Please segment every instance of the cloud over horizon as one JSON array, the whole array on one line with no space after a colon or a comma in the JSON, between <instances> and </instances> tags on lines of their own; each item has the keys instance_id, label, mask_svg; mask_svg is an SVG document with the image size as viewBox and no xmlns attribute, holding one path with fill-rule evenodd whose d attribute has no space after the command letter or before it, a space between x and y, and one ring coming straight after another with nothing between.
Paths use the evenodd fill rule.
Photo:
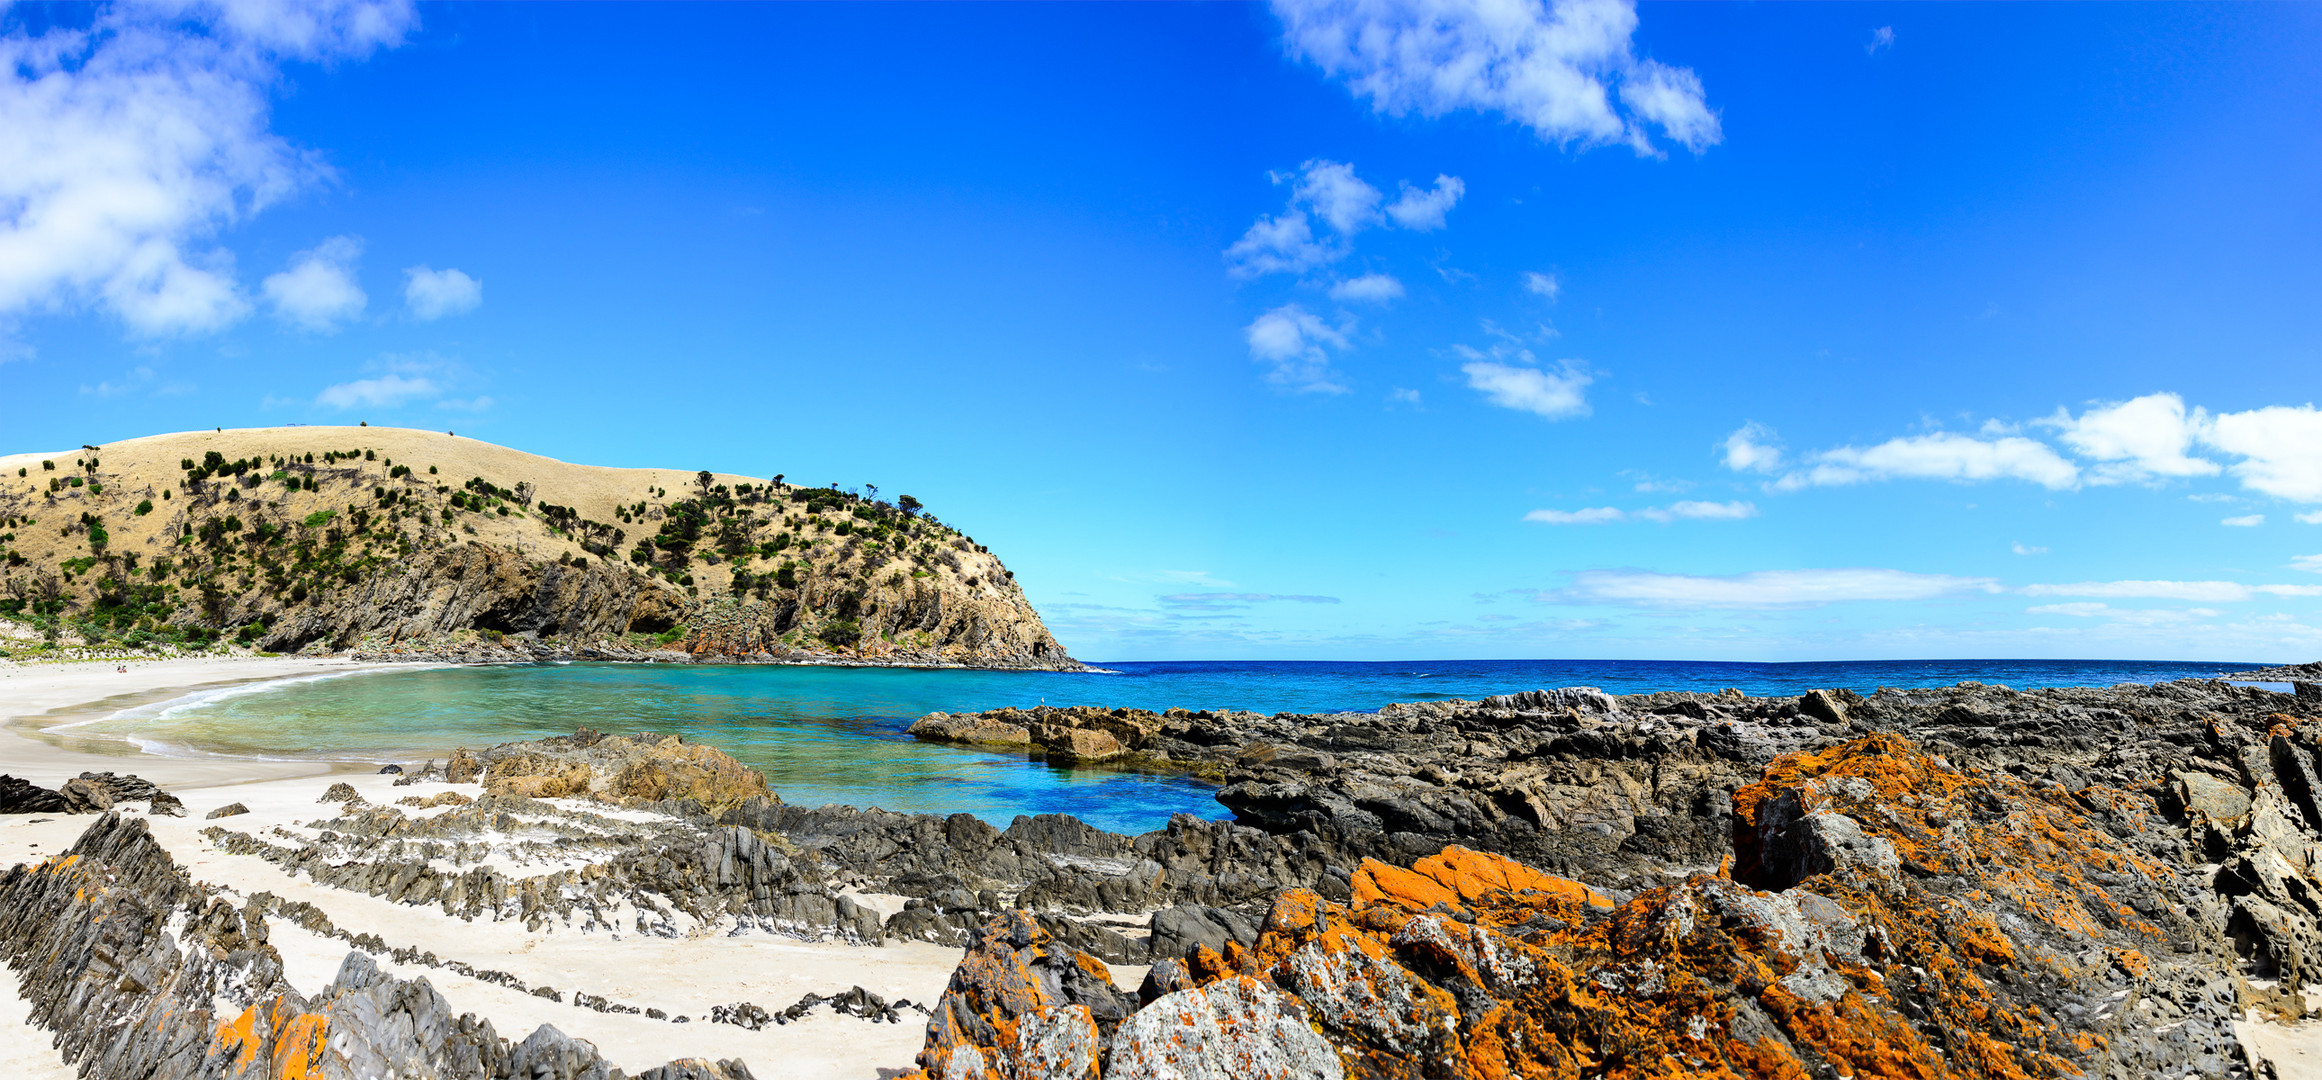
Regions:
<instances>
[{"instance_id":1,"label":"cloud over horizon","mask_svg":"<svg viewBox=\"0 0 2322 1080\"><path fill-rule=\"evenodd\" d=\"M1810 606L1852 601L1920 601L1969 592L1991 593L2001 591L1998 582L1989 578L1926 574L1877 567L1759 571L1728 575L1695 575L1634 570L1591 570L1572 573L1569 588L1539 594L1543 602L1570 604L1606 604L1663 607L1740 608Z\"/></svg>"}]
</instances>

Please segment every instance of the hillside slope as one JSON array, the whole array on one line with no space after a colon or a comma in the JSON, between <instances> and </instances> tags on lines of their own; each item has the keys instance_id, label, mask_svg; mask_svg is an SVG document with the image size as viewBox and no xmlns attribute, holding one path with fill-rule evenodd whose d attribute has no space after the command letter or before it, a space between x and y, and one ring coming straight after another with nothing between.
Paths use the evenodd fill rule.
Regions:
<instances>
[{"instance_id":1,"label":"hillside slope","mask_svg":"<svg viewBox=\"0 0 2322 1080\"><path fill-rule=\"evenodd\" d=\"M801 488L759 478L670 470L580 466L439 432L365 427L294 427L160 435L69 451L0 457L0 614L85 639L129 644L238 642L273 651L356 651L379 654L637 655L652 648L679 648L699 659L810 659L1024 668L1075 668L997 557L903 498L893 504L828 488Z\"/></svg>"}]
</instances>

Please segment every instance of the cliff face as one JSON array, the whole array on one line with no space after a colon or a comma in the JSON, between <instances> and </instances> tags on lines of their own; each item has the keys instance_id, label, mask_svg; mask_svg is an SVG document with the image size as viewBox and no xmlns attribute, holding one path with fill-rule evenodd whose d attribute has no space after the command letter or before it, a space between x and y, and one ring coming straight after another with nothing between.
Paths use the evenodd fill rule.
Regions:
<instances>
[{"instance_id":1,"label":"cliff face","mask_svg":"<svg viewBox=\"0 0 2322 1080\"><path fill-rule=\"evenodd\" d=\"M376 655L639 655L672 647L699 660L777 659L1075 669L998 557L904 498L891 503L846 492L701 472L583 467L433 432L363 428L294 428L159 436L69 452L0 458L0 614L83 639L187 645L234 641L273 651L353 649Z\"/></svg>"}]
</instances>

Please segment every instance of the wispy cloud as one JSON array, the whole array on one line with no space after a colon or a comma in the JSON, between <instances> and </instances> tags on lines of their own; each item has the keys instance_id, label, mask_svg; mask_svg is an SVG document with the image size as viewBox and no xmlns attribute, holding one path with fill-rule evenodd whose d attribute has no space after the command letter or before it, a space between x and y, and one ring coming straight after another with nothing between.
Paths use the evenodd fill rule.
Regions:
<instances>
[{"instance_id":1,"label":"wispy cloud","mask_svg":"<svg viewBox=\"0 0 2322 1080\"><path fill-rule=\"evenodd\" d=\"M1785 474L1773 484L1774 490L1792 490L1813 486L1834 486L1900 478L1973 482L2007 478L2028 481L2052 489L2072 488L2079 480L2079 469L2044 443L2017 436L1982 439L1950 432L1897 438L1869 447L1846 446L1815 453L1804 468ZM1728 463L1734 459L1729 446Z\"/></svg>"},{"instance_id":2,"label":"wispy cloud","mask_svg":"<svg viewBox=\"0 0 2322 1080\"><path fill-rule=\"evenodd\" d=\"M1406 293L1403 284L1395 277L1381 273L1372 273L1341 281L1330 289L1331 298L1344 302L1383 303L1403 297Z\"/></svg>"},{"instance_id":3,"label":"wispy cloud","mask_svg":"<svg viewBox=\"0 0 2322 1080\"><path fill-rule=\"evenodd\" d=\"M360 316L368 300L354 279L354 265L362 249L362 241L352 236L334 236L323 241L314 248L293 255L286 270L266 277L260 288L278 318L302 329L325 334L336 330L339 325Z\"/></svg>"},{"instance_id":4,"label":"wispy cloud","mask_svg":"<svg viewBox=\"0 0 2322 1080\"><path fill-rule=\"evenodd\" d=\"M1722 139L1718 117L1706 104L1701 82L1691 71L1640 58L1634 53L1635 9L1628 0L1551 0L1547 3L1485 4L1457 0L1274 0L1293 54L1319 67L1385 114L1436 116L1463 109L1500 114L1531 129L1545 142L1583 146L1624 143L1644 155L1656 154L1646 128L1656 126L1665 137L1698 152Z\"/></svg>"},{"instance_id":5,"label":"wispy cloud","mask_svg":"<svg viewBox=\"0 0 2322 1080\"><path fill-rule=\"evenodd\" d=\"M1560 603L1633 605L1648 607L1776 608L1856 601L1917 601L1970 592L1997 592L2001 588L1994 579L1918 573L1878 568L1840 568L1749 572L1722 576L1674 574L1632 570L1581 571L1573 574L1569 588L1541 594L1539 600Z\"/></svg>"},{"instance_id":6,"label":"wispy cloud","mask_svg":"<svg viewBox=\"0 0 2322 1080\"><path fill-rule=\"evenodd\" d=\"M2026 609L2027 613L2038 615L2059 615L2077 618L2099 618L2114 622L2138 626L2164 626L2184 624L2219 617L2223 612L2208 608L2116 608L2104 603L2086 601L2033 606Z\"/></svg>"},{"instance_id":7,"label":"wispy cloud","mask_svg":"<svg viewBox=\"0 0 2322 1080\"><path fill-rule=\"evenodd\" d=\"M2117 581L2026 585L2020 591L2023 595L2039 597L2071 597L2109 599L2158 599L2216 603L2242 602L2261 595L2281 597L2322 597L2322 585L2246 584L2223 581L2145 580L2121 580Z\"/></svg>"},{"instance_id":8,"label":"wispy cloud","mask_svg":"<svg viewBox=\"0 0 2322 1080\"><path fill-rule=\"evenodd\" d=\"M1755 472L1768 473L1778 470L1784 462L1784 453L1775 441L1773 430L1752 420L1734 431L1722 443L1724 467L1739 472Z\"/></svg>"},{"instance_id":9,"label":"wispy cloud","mask_svg":"<svg viewBox=\"0 0 2322 1080\"><path fill-rule=\"evenodd\" d=\"M1231 274L1246 278L1281 272L1300 273L1340 260L1352 251L1351 238L1370 227L1386 225L1421 231L1441 228L1449 211L1465 192L1460 178L1440 175L1431 190L1404 185L1400 197L1390 204L1378 189L1359 177L1351 164L1314 158L1304 163L1295 174L1273 174L1274 182L1291 184L1290 204L1279 214L1260 218L1224 253Z\"/></svg>"},{"instance_id":10,"label":"wispy cloud","mask_svg":"<svg viewBox=\"0 0 2322 1080\"><path fill-rule=\"evenodd\" d=\"M430 321L473 310L481 304L481 281L459 270L449 268L438 271L422 265L406 268L405 300L414 317L423 321Z\"/></svg>"},{"instance_id":11,"label":"wispy cloud","mask_svg":"<svg viewBox=\"0 0 2322 1080\"><path fill-rule=\"evenodd\" d=\"M1339 604L1342 600L1332 596L1254 593L1206 592L1173 594L1157 597L1158 602L1173 610L1214 612L1242 610L1257 604L1276 603L1321 604Z\"/></svg>"},{"instance_id":12,"label":"wispy cloud","mask_svg":"<svg viewBox=\"0 0 2322 1080\"><path fill-rule=\"evenodd\" d=\"M1523 274L1521 280L1526 292L1554 301L1560 297L1562 286L1559 278L1553 274L1532 271Z\"/></svg>"},{"instance_id":13,"label":"wispy cloud","mask_svg":"<svg viewBox=\"0 0 2322 1080\"><path fill-rule=\"evenodd\" d=\"M2265 514L2249 514L2222 518L2220 524L2229 527L2255 527L2262 526L2267 518Z\"/></svg>"},{"instance_id":14,"label":"wispy cloud","mask_svg":"<svg viewBox=\"0 0 2322 1080\"><path fill-rule=\"evenodd\" d=\"M1896 39L1895 32L1891 26L1883 26L1873 30L1865 47L1866 54L1875 54L1881 51L1892 47Z\"/></svg>"},{"instance_id":15,"label":"wispy cloud","mask_svg":"<svg viewBox=\"0 0 2322 1080\"><path fill-rule=\"evenodd\" d=\"M1719 502L1684 500L1662 507L1649 507L1631 512L1612 507L1600 507L1571 511L1540 509L1527 512L1523 521L1559 525L1587 525L1616 523L1632 519L1664 523L1682 520L1738 520L1756 516L1757 508L1749 502Z\"/></svg>"},{"instance_id":16,"label":"wispy cloud","mask_svg":"<svg viewBox=\"0 0 2322 1080\"><path fill-rule=\"evenodd\" d=\"M1594 378L1566 361L1555 372L1529 365L1535 361L1528 350L1483 352L1467 346L1454 346L1454 351L1471 359L1461 367L1469 387L1482 393L1491 405L1532 413L1552 420L1588 415L1590 411L1584 391ZM1508 355L1520 362L1514 365L1486 357Z\"/></svg>"},{"instance_id":17,"label":"wispy cloud","mask_svg":"<svg viewBox=\"0 0 2322 1080\"><path fill-rule=\"evenodd\" d=\"M1592 525L1618 523L1627 520L1627 513L1615 507L1598 507L1570 511L1551 509L1535 509L1525 514L1523 520L1527 522L1556 525Z\"/></svg>"},{"instance_id":18,"label":"wispy cloud","mask_svg":"<svg viewBox=\"0 0 2322 1080\"><path fill-rule=\"evenodd\" d=\"M2032 546L2016 542L2011 545L2012 552L2019 556L2031 556L2047 554L2049 549L2043 546Z\"/></svg>"},{"instance_id":19,"label":"wispy cloud","mask_svg":"<svg viewBox=\"0 0 2322 1080\"><path fill-rule=\"evenodd\" d=\"M1404 181L1398 199L1386 207L1386 214L1397 226L1414 231L1431 231L1444 227L1448 213L1465 194L1465 184L1459 177L1439 174L1432 188L1418 188Z\"/></svg>"},{"instance_id":20,"label":"wispy cloud","mask_svg":"<svg viewBox=\"0 0 2322 1080\"><path fill-rule=\"evenodd\" d=\"M390 407L440 392L438 385L426 377L409 377L392 373L376 378L357 380L328 387L317 396L316 404L342 410L359 406Z\"/></svg>"},{"instance_id":21,"label":"wispy cloud","mask_svg":"<svg viewBox=\"0 0 2322 1080\"><path fill-rule=\"evenodd\" d=\"M1348 393L1330 366L1328 349L1347 349L1349 328L1334 328L1296 303L1268 310L1246 327L1244 333L1252 358L1268 367L1266 380L1299 393Z\"/></svg>"}]
</instances>

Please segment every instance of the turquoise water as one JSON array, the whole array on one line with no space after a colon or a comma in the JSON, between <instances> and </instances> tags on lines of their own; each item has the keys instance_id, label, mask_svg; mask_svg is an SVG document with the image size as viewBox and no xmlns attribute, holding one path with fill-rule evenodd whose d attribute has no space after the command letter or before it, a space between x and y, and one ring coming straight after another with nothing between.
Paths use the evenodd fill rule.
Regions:
<instances>
[{"instance_id":1,"label":"turquoise water","mask_svg":"<svg viewBox=\"0 0 2322 1080\"><path fill-rule=\"evenodd\" d=\"M2014 686L2101 685L2206 676L2255 665L2153 662L1994 660L1761 664L1648 661L1545 661L1114 663L1112 675L767 666L589 664L401 670L235 687L150 705L74 729L76 735L121 735L159 752L408 762L470 748L591 728L611 732L662 730L713 744L759 769L786 801L807 805L834 803L928 813L969 812L1001 825L1021 813L1068 812L1109 830L1137 832L1160 827L1173 812L1226 817L1210 786L1182 778L1051 766L1022 757L922 743L903 732L921 714L1040 704L1250 709L1259 712L1371 710L1392 702L1476 697L1532 688L1589 685L1617 693L1738 687L1753 694L1798 694L1815 687L1933 686L1971 679Z\"/></svg>"}]
</instances>

